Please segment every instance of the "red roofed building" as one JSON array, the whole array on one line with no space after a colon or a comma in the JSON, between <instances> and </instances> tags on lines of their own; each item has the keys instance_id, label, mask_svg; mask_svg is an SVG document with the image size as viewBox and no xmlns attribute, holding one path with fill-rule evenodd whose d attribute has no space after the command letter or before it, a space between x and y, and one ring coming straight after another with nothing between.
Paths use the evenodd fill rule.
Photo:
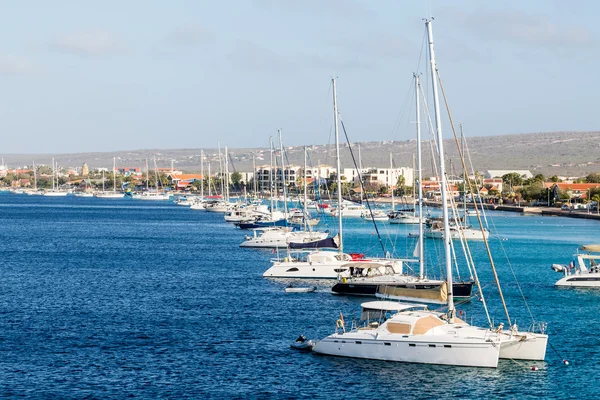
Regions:
<instances>
[{"instance_id":1,"label":"red roofed building","mask_svg":"<svg viewBox=\"0 0 600 400\"><path fill-rule=\"evenodd\" d=\"M587 199L589 191L593 189L600 189L600 183L564 183L560 182L556 183L552 182L547 182L549 183L544 183L544 187L551 190L555 199L559 198L560 193L567 193L570 198L574 198Z\"/></svg>"}]
</instances>

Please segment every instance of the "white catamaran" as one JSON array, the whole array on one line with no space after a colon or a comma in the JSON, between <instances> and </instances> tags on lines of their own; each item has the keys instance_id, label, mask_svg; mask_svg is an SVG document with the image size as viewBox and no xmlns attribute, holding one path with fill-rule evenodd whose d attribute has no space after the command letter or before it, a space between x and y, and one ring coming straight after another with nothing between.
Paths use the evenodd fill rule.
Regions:
<instances>
[{"instance_id":1,"label":"white catamaran","mask_svg":"<svg viewBox=\"0 0 600 400\"><path fill-rule=\"evenodd\" d=\"M496 328L492 328L484 297L480 292L482 301L490 326L485 328L472 326L457 317L452 289L452 275L451 238L449 230L448 190L444 162L444 152L437 83L438 73L434 54L431 21L425 20L428 33L437 144L438 150L443 223L444 233L443 237L446 278L448 283L447 312L428 311L424 306L407 305L399 303L377 302L363 304L363 324L352 326L348 331L342 315L336 322L336 332L315 343L313 350L318 353L330 355L416 363L497 368L499 358L534 360L544 360L548 336L542 333L522 332L512 323L503 299L493 262L492 267L503 303L510 329L505 330L502 323Z\"/></svg>"}]
</instances>

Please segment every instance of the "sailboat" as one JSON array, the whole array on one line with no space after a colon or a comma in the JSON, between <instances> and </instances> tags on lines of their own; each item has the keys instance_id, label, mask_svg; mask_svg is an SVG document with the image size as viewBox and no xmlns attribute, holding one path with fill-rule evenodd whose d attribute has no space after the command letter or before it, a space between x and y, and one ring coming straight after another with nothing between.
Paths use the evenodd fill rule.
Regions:
<instances>
[{"instance_id":1,"label":"sailboat","mask_svg":"<svg viewBox=\"0 0 600 400\"><path fill-rule=\"evenodd\" d=\"M348 272L350 267L370 262L381 261L392 265L396 270L401 270L404 260L398 259L365 259L364 254L358 253L346 254L343 250L343 213L337 212L338 224L338 233L335 238L327 240L313 246L311 250L297 251L288 251L282 261L279 257L273 261L271 267L263 273L263 277L279 278L283 277L336 279L340 273ZM335 77L332 81L336 156L337 160L337 171L341 171L338 119L339 118L337 105L336 82ZM337 177L337 204L342 205L341 176L338 172ZM332 248L337 247L337 251L319 248L326 246Z\"/></svg>"},{"instance_id":2,"label":"sailboat","mask_svg":"<svg viewBox=\"0 0 600 400\"><path fill-rule=\"evenodd\" d=\"M235 209L237 205L230 202L229 192L230 182L230 178L228 168L228 151L226 145L224 154L225 174L225 181L221 178L221 194L223 198L217 200L206 202L204 205L204 210L208 212L227 213ZM221 149L219 143L219 160L220 172L222 178L223 174L221 155Z\"/></svg>"},{"instance_id":3,"label":"sailboat","mask_svg":"<svg viewBox=\"0 0 600 400\"><path fill-rule=\"evenodd\" d=\"M281 134L281 130L279 130L280 149L282 166L281 173L283 192L284 210L284 222L287 222L286 226L257 228L253 229L253 236L247 235L244 242L239 247L279 248L285 248L292 244L306 244L319 242L329 237L329 232L313 231L309 223L308 212L306 208L306 202L300 219L297 221L298 225L292 225L288 218L285 218L288 214L287 201L287 192L285 183L284 162L284 155ZM306 183L304 186L304 198L307 199ZM305 150L305 171L306 169L306 148ZM302 229L295 229L296 226L302 226Z\"/></svg>"},{"instance_id":4,"label":"sailboat","mask_svg":"<svg viewBox=\"0 0 600 400\"><path fill-rule=\"evenodd\" d=\"M154 162L155 184L155 190L151 191L148 187L149 177L148 163L146 162L147 177L146 184L146 191L140 193L136 193L132 195L132 199L145 200L169 200L170 194L159 190L159 179L156 160L156 156L154 156Z\"/></svg>"},{"instance_id":5,"label":"sailboat","mask_svg":"<svg viewBox=\"0 0 600 400\"><path fill-rule=\"evenodd\" d=\"M52 179L52 186L53 184L52 190L48 190L44 191L43 195L45 196L58 197L63 197L67 195L68 193L67 191L63 191L59 190L58 179L58 175L57 166L55 162L54 158L52 158L52 172L53 170Z\"/></svg>"},{"instance_id":6,"label":"sailboat","mask_svg":"<svg viewBox=\"0 0 600 400\"><path fill-rule=\"evenodd\" d=\"M103 173L103 190L100 192L95 193L94 196L98 198L111 199L117 199L124 198L124 193L117 192L116 189L116 171L117 173L116 164L116 159L117 158L113 157L113 190L111 191L105 191L104 188L104 170Z\"/></svg>"},{"instance_id":7,"label":"sailboat","mask_svg":"<svg viewBox=\"0 0 600 400\"><path fill-rule=\"evenodd\" d=\"M352 268L339 275L338 281L332 288L332 292L336 294L370 296L405 301L415 301L436 304L445 304L447 300L447 286L446 281L437 279L429 279L425 274L425 268L423 246L423 220L417 217L417 223L419 223L419 232L418 241L414 256L419 258L419 276L408 274L402 270L397 270L391 265L384 263L378 263ZM416 134L417 144L418 182L422 182L421 153L420 106L420 79L418 74L414 74L416 111ZM456 298L467 299L471 297L474 281L452 282L452 292ZM418 194L419 216L422 212L422 200L423 196L421 184L419 185ZM393 196L392 198L392 214L395 215ZM390 153L390 165L393 169L392 158Z\"/></svg>"},{"instance_id":8,"label":"sailboat","mask_svg":"<svg viewBox=\"0 0 600 400\"><path fill-rule=\"evenodd\" d=\"M340 356L417 363L496 368L500 358L536 360L544 360L547 342L547 335L530 332L520 332L515 325L510 325L510 317L506 314L511 329L505 330L502 323L496 328L492 328L483 293L481 293L482 301L491 326L485 328L473 326L456 317L453 291L449 289L447 297L447 312L430 311L425 307L392 302L375 302L363 304L363 316L359 325L352 325L348 331L342 313L336 323L336 332L315 343L313 351L322 354ZM429 47L438 152L440 162L439 169L441 180L441 195L444 226L444 252L446 276L448 287L452 288L451 238L449 231L449 220L447 179L445 173L443 143L437 84L437 67L435 61L431 21L426 19Z\"/></svg>"}]
</instances>

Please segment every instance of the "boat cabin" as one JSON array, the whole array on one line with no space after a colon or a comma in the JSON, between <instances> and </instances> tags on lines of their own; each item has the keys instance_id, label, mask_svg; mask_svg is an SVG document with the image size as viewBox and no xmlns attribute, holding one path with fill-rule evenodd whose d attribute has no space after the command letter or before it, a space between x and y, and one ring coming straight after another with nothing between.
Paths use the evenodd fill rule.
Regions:
<instances>
[{"instance_id":1,"label":"boat cabin","mask_svg":"<svg viewBox=\"0 0 600 400\"><path fill-rule=\"evenodd\" d=\"M360 319L357 326L353 326L354 329L362 330L365 329L375 329L399 312L413 309L416 310L426 310L427 306L423 304L409 304L391 301L369 301L361 304L362 310ZM352 325L355 325L354 320Z\"/></svg>"}]
</instances>

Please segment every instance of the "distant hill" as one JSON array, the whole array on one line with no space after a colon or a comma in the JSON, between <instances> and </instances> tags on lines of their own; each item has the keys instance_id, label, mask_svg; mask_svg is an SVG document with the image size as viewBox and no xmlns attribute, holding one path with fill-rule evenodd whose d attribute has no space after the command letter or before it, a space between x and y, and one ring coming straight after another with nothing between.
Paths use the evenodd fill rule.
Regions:
<instances>
[{"instance_id":1,"label":"distant hill","mask_svg":"<svg viewBox=\"0 0 600 400\"><path fill-rule=\"evenodd\" d=\"M478 171L482 172L488 169L529 169L533 174L541 173L547 176L557 175L564 176L581 176L593 172L600 172L600 132L553 132L467 138L467 145L474 168ZM145 167L145 159L149 160L150 169L153 169L153 158L156 154L158 168L170 168L172 160L175 169L193 172L200 170L200 149L145 149L139 150L104 153L50 154L22 154L4 155L5 163L10 167L30 165L34 161L38 164L50 164L53 156L61 167L80 167L86 161L91 168L112 166L112 156L117 157L117 165L128 167ZM363 167L387 167L389 163L389 152L393 153L394 165L399 166L412 166L413 155L416 150L416 142L412 141L363 142L359 144ZM256 165L269 164L269 151L265 148L230 148L229 153L234 169L240 171L251 171L253 153L256 158ZM335 165L334 145L313 145L308 147L310 164L315 165L319 163ZM445 150L451 162L451 167L459 173L460 166L456 145L453 139L445 139ZM288 163L303 165L303 148L299 146L286 148ZM432 169L431 156L431 143L427 141L423 142L424 159L423 164L427 175L431 174ZM204 152L211 163L211 171L218 171L217 148L205 148ZM341 161L344 168L353 166L348 146L343 145ZM355 157L358 161L358 143L352 145Z\"/></svg>"}]
</instances>

